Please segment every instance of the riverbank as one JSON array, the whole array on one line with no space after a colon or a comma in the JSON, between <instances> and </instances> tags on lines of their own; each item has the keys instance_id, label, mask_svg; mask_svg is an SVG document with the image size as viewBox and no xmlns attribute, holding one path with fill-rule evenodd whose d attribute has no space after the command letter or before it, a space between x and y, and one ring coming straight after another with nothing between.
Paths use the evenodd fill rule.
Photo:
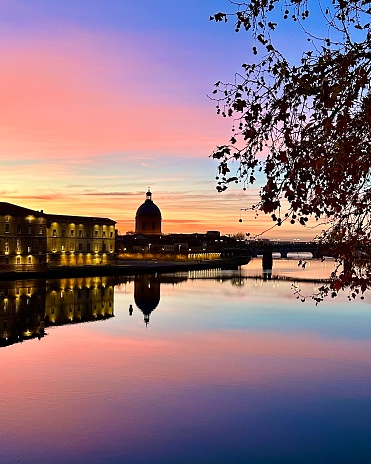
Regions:
<instances>
[{"instance_id":1,"label":"riverbank","mask_svg":"<svg viewBox=\"0 0 371 464\"><path fill-rule=\"evenodd\" d=\"M194 270L213 269L221 268L228 269L233 269L245 264L247 264L250 260L249 256L244 258L222 258L210 260L198 261L194 260L180 261L156 261L134 260L120 261L114 265L105 265L99 266L95 265L89 266L62 266L50 268L42 271L12 271L0 273L0 280L17 280L43 277L48 278L80 277L89 276L100 276L123 275L123 276L141 274L169 273Z\"/></svg>"}]
</instances>

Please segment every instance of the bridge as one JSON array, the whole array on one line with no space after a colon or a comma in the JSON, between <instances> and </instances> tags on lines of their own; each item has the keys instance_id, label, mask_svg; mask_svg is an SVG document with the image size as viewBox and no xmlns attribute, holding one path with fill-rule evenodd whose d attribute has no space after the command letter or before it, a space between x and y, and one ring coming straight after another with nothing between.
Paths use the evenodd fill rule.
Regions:
<instances>
[{"instance_id":1,"label":"bridge","mask_svg":"<svg viewBox=\"0 0 371 464\"><path fill-rule=\"evenodd\" d=\"M279 253L282 258L287 258L288 253L311 253L313 258L319 257L318 245L314 242L285 241L248 241L243 244L243 248L249 251L251 257L256 257L259 255L264 255L268 253Z\"/></svg>"}]
</instances>

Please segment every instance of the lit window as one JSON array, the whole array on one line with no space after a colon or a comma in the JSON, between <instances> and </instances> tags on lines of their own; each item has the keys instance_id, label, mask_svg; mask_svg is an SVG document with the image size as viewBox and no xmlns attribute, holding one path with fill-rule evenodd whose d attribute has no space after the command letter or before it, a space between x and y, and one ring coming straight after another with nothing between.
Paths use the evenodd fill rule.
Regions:
<instances>
[{"instance_id":1,"label":"lit window","mask_svg":"<svg viewBox=\"0 0 371 464\"><path fill-rule=\"evenodd\" d=\"M43 231L42 230L42 225L39 225L39 235L42 235Z\"/></svg>"},{"instance_id":2,"label":"lit window","mask_svg":"<svg viewBox=\"0 0 371 464\"><path fill-rule=\"evenodd\" d=\"M95 230L94 233L94 237L98 237L98 230Z\"/></svg>"},{"instance_id":3,"label":"lit window","mask_svg":"<svg viewBox=\"0 0 371 464\"><path fill-rule=\"evenodd\" d=\"M21 263L21 258L19 257L16 258L16 263L19 264Z\"/></svg>"},{"instance_id":4,"label":"lit window","mask_svg":"<svg viewBox=\"0 0 371 464\"><path fill-rule=\"evenodd\" d=\"M106 236L106 231L103 231L103 238L107 237Z\"/></svg>"},{"instance_id":5,"label":"lit window","mask_svg":"<svg viewBox=\"0 0 371 464\"><path fill-rule=\"evenodd\" d=\"M52 236L55 237L57 236L57 232L56 229L53 229Z\"/></svg>"},{"instance_id":6,"label":"lit window","mask_svg":"<svg viewBox=\"0 0 371 464\"><path fill-rule=\"evenodd\" d=\"M70 232L70 236L73 237L74 235L74 229L71 229Z\"/></svg>"},{"instance_id":7,"label":"lit window","mask_svg":"<svg viewBox=\"0 0 371 464\"><path fill-rule=\"evenodd\" d=\"M32 257L28 257L28 264L32 264Z\"/></svg>"},{"instance_id":8,"label":"lit window","mask_svg":"<svg viewBox=\"0 0 371 464\"><path fill-rule=\"evenodd\" d=\"M30 245L27 249L27 252L30 253L31 253L31 247Z\"/></svg>"},{"instance_id":9,"label":"lit window","mask_svg":"<svg viewBox=\"0 0 371 464\"><path fill-rule=\"evenodd\" d=\"M98 251L98 243L95 243L95 251Z\"/></svg>"}]
</instances>

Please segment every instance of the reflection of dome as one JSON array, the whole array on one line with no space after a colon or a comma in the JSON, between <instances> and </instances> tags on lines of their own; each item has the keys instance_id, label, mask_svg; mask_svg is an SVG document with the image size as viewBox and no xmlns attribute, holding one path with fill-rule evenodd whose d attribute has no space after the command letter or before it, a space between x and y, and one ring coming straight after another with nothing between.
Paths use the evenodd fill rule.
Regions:
<instances>
[{"instance_id":1,"label":"reflection of dome","mask_svg":"<svg viewBox=\"0 0 371 464\"><path fill-rule=\"evenodd\" d=\"M135 279L134 284L134 300L137 307L141 310L144 315L144 320L147 325L149 321L149 317L151 313L158 305L160 301L160 282L155 280L149 275L141 275Z\"/></svg>"},{"instance_id":2,"label":"reflection of dome","mask_svg":"<svg viewBox=\"0 0 371 464\"><path fill-rule=\"evenodd\" d=\"M146 194L146 199L144 203L139 207L136 213L135 222L136 220L135 229L135 233L148 234L161 234L161 212L157 205L153 203L152 198L152 194L149 190Z\"/></svg>"}]
</instances>

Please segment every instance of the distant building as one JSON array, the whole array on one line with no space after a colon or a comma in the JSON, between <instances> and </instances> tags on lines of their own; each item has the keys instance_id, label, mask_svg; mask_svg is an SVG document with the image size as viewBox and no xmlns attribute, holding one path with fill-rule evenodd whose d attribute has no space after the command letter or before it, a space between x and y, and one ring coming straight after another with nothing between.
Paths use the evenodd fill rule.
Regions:
<instances>
[{"instance_id":1,"label":"distant building","mask_svg":"<svg viewBox=\"0 0 371 464\"><path fill-rule=\"evenodd\" d=\"M33 210L9 203L0 202L0 270L43 270L48 265L72 265L111 264L114 258L115 248L115 221L107 218L47 214L42 211Z\"/></svg>"},{"instance_id":2,"label":"distant building","mask_svg":"<svg viewBox=\"0 0 371 464\"><path fill-rule=\"evenodd\" d=\"M161 235L161 220L162 222L161 212L157 205L152 201L152 194L149 189L146 194L146 199L144 203L139 207L136 213L135 220L135 234L154 235Z\"/></svg>"}]
</instances>

